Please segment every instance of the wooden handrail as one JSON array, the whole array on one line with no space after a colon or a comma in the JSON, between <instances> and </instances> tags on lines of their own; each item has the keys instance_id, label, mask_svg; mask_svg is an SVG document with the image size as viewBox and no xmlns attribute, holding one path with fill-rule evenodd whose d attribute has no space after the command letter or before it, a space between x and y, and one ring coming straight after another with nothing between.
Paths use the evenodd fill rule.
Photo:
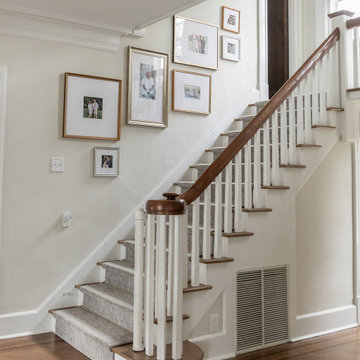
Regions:
<instances>
[{"instance_id":1,"label":"wooden handrail","mask_svg":"<svg viewBox=\"0 0 360 360\"><path fill-rule=\"evenodd\" d=\"M188 205L195 201L215 179L227 165L246 144L255 134L299 84L316 65L330 50L340 38L340 29L336 28L328 37L314 52L292 77L285 83L269 102L227 147L219 156L196 181L189 190L177 197L176 200L184 201ZM169 214L171 211L171 202L174 202L174 206L179 207L180 203L175 205L176 201L162 200L149 200L147 204L147 209L157 214L162 214L162 207L164 207L164 214Z\"/></svg>"},{"instance_id":2,"label":"wooden handrail","mask_svg":"<svg viewBox=\"0 0 360 360\"><path fill-rule=\"evenodd\" d=\"M347 29L351 29L356 27L360 27L360 17L356 17L358 18L355 18L347 20L346 25Z\"/></svg>"}]
</instances>

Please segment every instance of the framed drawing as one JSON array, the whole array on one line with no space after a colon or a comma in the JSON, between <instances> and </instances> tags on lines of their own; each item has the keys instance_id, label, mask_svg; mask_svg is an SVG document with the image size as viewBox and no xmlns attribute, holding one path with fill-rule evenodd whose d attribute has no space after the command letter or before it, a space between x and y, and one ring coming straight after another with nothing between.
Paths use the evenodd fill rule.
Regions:
<instances>
[{"instance_id":1,"label":"framed drawing","mask_svg":"<svg viewBox=\"0 0 360 360\"><path fill-rule=\"evenodd\" d=\"M173 59L174 63L177 63L217 70L219 65L219 50L219 35L218 37L219 30L218 26L178 16L174 16L174 38Z\"/></svg>"},{"instance_id":2,"label":"framed drawing","mask_svg":"<svg viewBox=\"0 0 360 360\"><path fill-rule=\"evenodd\" d=\"M68 138L111 140L120 140L121 112L121 100L122 82L121 80L85 75L70 73L65 73L65 86L64 107L63 130L63 137Z\"/></svg>"},{"instance_id":3,"label":"framed drawing","mask_svg":"<svg viewBox=\"0 0 360 360\"><path fill-rule=\"evenodd\" d=\"M227 36L222 36L222 59L238 62L240 61L240 43L241 45L240 39Z\"/></svg>"},{"instance_id":4,"label":"framed drawing","mask_svg":"<svg viewBox=\"0 0 360 360\"><path fill-rule=\"evenodd\" d=\"M222 6L222 29L225 30L235 33L240 33L240 11L235 9L230 8L225 6Z\"/></svg>"},{"instance_id":5,"label":"framed drawing","mask_svg":"<svg viewBox=\"0 0 360 360\"><path fill-rule=\"evenodd\" d=\"M119 176L119 148L101 147L94 147L94 176Z\"/></svg>"},{"instance_id":6,"label":"framed drawing","mask_svg":"<svg viewBox=\"0 0 360 360\"><path fill-rule=\"evenodd\" d=\"M173 96L172 107L173 111L179 111L183 112L207 115L211 113L211 75L197 73L178 70L173 70Z\"/></svg>"},{"instance_id":7,"label":"framed drawing","mask_svg":"<svg viewBox=\"0 0 360 360\"><path fill-rule=\"evenodd\" d=\"M167 127L168 109L168 80L169 54L130 47L129 46L128 91L128 124L148 126L163 128Z\"/></svg>"}]
</instances>

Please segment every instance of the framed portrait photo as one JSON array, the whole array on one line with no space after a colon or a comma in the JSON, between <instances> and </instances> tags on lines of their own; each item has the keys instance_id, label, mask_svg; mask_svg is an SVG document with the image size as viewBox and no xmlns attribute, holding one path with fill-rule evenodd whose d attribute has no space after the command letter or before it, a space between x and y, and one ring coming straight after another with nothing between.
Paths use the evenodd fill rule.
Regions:
<instances>
[{"instance_id":1,"label":"framed portrait photo","mask_svg":"<svg viewBox=\"0 0 360 360\"><path fill-rule=\"evenodd\" d=\"M128 116L127 123L131 125L139 125L163 128L167 127L168 115L168 80L169 54L130 47L129 48L128 91Z\"/></svg>"},{"instance_id":2,"label":"framed portrait photo","mask_svg":"<svg viewBox=\"0 0 360 360\"><path fill-rule=\"evenodd\" d=\"M240 11L235 9L230 8L225 6L222 6L222 29L225 30L235 33L240 33Z\"/></svg>"},{"instance_id":3,"label":"framed portrait photo","mask_svg":"<svg viewBox=\"0 0 360 360\"><path fill-rule=\"evenodd\" d=\"M174 16L174 38L173 59L174 63L177 63L200 67L217 70L219 66L219 30L218 26L178 16Z\"/></svg>"},{"instance_id":4,"label":"framed portrait photo","mask_svg":"<svg viewBox=\"0 0 360 360\"><path fill-rule=\"evenodd\" d=\"M240 60L241 43L240 39L227 36L222 36L222 59L229 60L237 62L241 61Z\"/></svg>"},{"instance_id":5,"label":"framed portrait photo","mask_svg":"<svg viewBox=\"0 0 360 360\"><path fill-rule=\"evenodd\" d=\"M94 147L94 176L119 176L119 155L120 151L119 148L103 147Z\"/></svg>"},{"instance_id":6,"label":"framed portrait photo","mask_svg":"<svg viewBox=\"0 0 360 360\"><path fill-rule=\"evenodd\" d=\"M121 80L70 73L65 73L65 86L64 107L63 130L63 137L68 138L110 140L115 141L120 139L121 115L121 100L122 82Z\"/></svg>"},{"instance_id":7,"label":"framed portrait photo","mask_svg":"<svg viewBox=\"0 0 360 360\"><path fill-rule=\"evenodd\" d=\"M175 111L207 115L211 113L211 75L197 73L180 70L173 70L173 95L172 110Z\"/></svg>"}]
</instances>

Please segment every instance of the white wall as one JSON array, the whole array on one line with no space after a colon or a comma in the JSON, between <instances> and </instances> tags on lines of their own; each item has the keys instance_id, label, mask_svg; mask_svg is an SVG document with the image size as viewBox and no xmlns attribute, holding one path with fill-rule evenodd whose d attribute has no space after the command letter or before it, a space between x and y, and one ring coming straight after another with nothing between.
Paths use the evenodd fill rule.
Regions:
<instances>
[{"instance_id":1,"label":"white wall","mask_svg":"<svg viewBox=\"0 0 360 360\"><path fill-rule=\"evenodd\" d=\"M350 143L338 143L333 149L296 196L296 262L297 284L296 288L297 296L297 315L309 314L345 306L353 304L353 265L352 261L353 245L352 190L351 147Z\"/></svg>"},{"instance_id":2,"label":"white wall","mask_svg":"<svg viewBox=\"0 0 360 360\"><path fill-rule=\"evenodd\" d=\"M244 0L210 0L180 14L200 20L220 24L220 5L241 9L242 62L238 63L220 61L220 70L216 72L172 64L170 68L179 68L213 74L212 114L207 117L170 112L168 129L163 130L125 125L126 91L124 86L122 135L120 142L62 139L62 119L64 71L124 79L126 85L127 45L131 45L152 50L172 52L172 19L166 19L146 29L146 36L140 40L123 39L123 47L117 54L34 40L5 36L0 36L0 64L8 67L7 109L5 135L4 184L2 246L0 265L0 314L35 309L81 261L106 237L163 178L202 140L240 100L249 89L256 87L257 77L257 22L256 2ZM120 176L116 178L93 178L92 173L92 150L94 146L113 146L121 148ZM65 156L65 173L50 172L50 156ZM60 216L63 210L71 210L73 214L73 226L65 230L60 227Z\"/></svg>"}]
</instances>

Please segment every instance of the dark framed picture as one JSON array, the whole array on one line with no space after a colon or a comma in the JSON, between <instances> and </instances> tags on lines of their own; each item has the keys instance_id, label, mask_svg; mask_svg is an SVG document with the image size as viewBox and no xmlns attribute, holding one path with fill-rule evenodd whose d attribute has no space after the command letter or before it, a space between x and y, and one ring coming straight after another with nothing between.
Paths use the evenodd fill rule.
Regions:
<instances>
[{"instance_id":1,"label":"dark framed picture","mask_svg":"<svg viewBox=\"0 0 360 360\"><path fill-rule=\"evenodd\" d=\"M178 16L174 16L174 40L173 59L174 63L177 63L217 70L219 66L219 27L216 25L206 23Z\"/></svg>"},{"instance_id":2,"label":"dark framed picture","mask_svg":"<svg viewBox=\"0 0 360 360\"><path fill-rule=\"evenodd\" d=\"M240 11L235 9L230 8L225 6L222 6L222 29L228 31L235 33L240 33Z\"/></svg>"},{"instance_id":3,"label":"dark framed picture","mask_svg":"<svg viewBox=\"0 0 360 360\"><path fill-rule=\"evenodd\" d=\"M206 115L211 114L211 75L204 74L179 70L173 70L173 97L172 101L173 107L172 106L173 111L178 111Z\"/></svg>"},{"instance_id":4,"label":"dark framed picture","mask_svg":"<svg viewBox=\"0 0 360 360\"><path fill-rule=\"evenodd\" d=\"M119 176L119 152L120 152L119 148L103 147L94 147L94 176Z\"/></svg>"},{"instance_id":5,"label":"dark framed picture","mask_svg":"<svg viewBox=\"0 0 360 360\"><path fill-rule=\"evenodd\" d=\"M163 128L167 127L168 113L168 80L169 54L129 47L128 91L128 117L127 122L131 125L137 125L157 127Z\"/></svg>"},{"instance_id":6,"label":"dark framed picture","mask_svg":"<svg viewBox=\"0 0 360 360\"><path fill-rule=\"evenodd\" d=\"M65 78L64 112L63 127L63 137L68 138L111 140L120 140L121 116L121 102L122 80L79 74L66 73Z\"/></svg>"}]
</instances>

